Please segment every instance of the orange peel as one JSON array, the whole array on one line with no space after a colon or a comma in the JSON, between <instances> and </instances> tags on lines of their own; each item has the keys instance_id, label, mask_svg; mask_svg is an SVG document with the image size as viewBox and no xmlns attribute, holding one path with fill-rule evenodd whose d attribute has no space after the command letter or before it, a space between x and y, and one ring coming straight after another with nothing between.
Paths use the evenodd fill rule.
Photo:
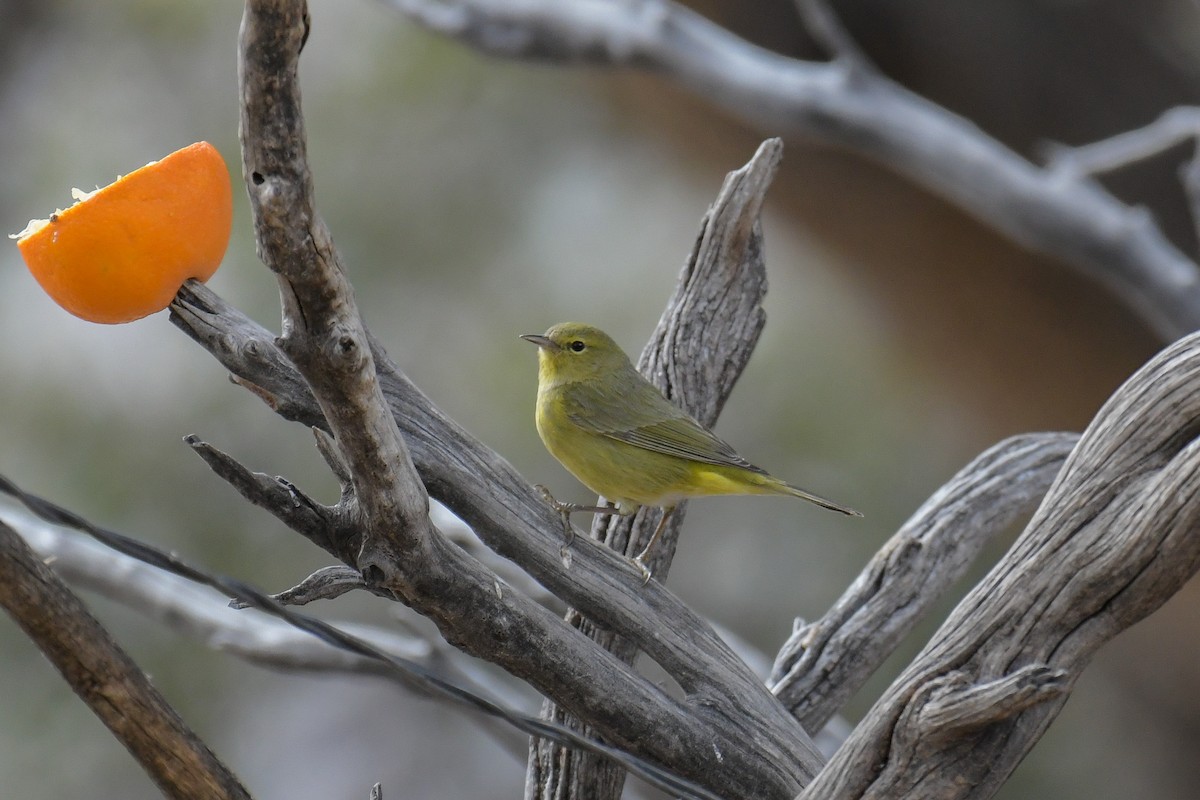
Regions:
<instances>
[{"instance_id":1,"label":"orange peel","mask_svg":"<svg viewBox=\"0 0 1200 800\"><path fill-rule=\"evenodd\" d=\"M30 272L48 295L67 311L87 321L112 324L133 321L166 308L186 279L205 281L218 269L228 244L232 222L232 190L227 166L218 151L208 142L198 142L149 164L93 192L72 191L77 203L45 220L32 220L22 232L12 235Z\"/></svg>"}]
</instances>

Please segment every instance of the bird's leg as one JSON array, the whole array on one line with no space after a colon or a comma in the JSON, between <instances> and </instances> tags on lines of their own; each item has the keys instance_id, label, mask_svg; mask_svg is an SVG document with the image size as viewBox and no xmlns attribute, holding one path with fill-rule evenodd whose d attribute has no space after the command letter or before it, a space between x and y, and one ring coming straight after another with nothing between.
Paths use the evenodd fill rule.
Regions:
<instances>
[{"instance_id":1,"label":"bird's leg","mask_svg":"<svg viewBox=\"0 0 1200 800\"><path fill-rule=\"evenodd\" d=\"M651 538L641 552L632 560L643 576L643 585L648 584L652 576L651 572L646 562L651 550L660 538L665 529L669 519L675 510L674 506L663 509L663 514Z\"/></svg>"},{"instance_id":2,"label":"bird's leg","mask_svg":"<svg viewBox=\"0 0 1200 800\"><path fill-rule=\"evenodd\" d=\"M572 545L575 534L574 529L570 522L570 514L578 512L589 512L606 515L623 515L625 514L614 505L601 506L566 503L556 500L545 485L538 484L534 487L542 497L561 517L565 536L564 541L560 548L560 555L565 556L566 551Z\"/></svg>"}]
</instances>

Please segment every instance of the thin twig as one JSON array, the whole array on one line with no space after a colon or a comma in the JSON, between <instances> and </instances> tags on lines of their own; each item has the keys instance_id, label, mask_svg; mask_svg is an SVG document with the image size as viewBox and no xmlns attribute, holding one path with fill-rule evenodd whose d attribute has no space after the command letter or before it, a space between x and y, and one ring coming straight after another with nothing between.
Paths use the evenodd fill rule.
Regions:
<instances>
[{"instance_id":1,"label":"thin twig","mask_svg":"<svg viewBox=\"0 0 1200 800\"><path fill-rule=\"evenodd\" d=\"M316 570L294 586L284 591L270 595L272 599L283 605L299 606L322 600L332 600L352 591L370 588L358 572L345 565L333 565ZM229 604L231 608L240 609L247 608L241 601L231 600Z\"/></svg>"},{"instance_id":2,"label":"thin twig","mask_svg":"<svg viewBox=\"0 0 1200 800\"><path fill-rule=\"evenodd\" d=\"M805 28L816 42L826 50L827 54L853 70L878 71L874 64L849 33L827 0L795 0L795 6Z\"/></svg>"},{"instance_id":3,"label":"thin twig","mask_svg":"<svg viewBox=\"0 0 1200 800\"><path fill-rule=\"evenodd\" d=\"M293 484L284 478L251 471L232 457L193 434L184 437L184 442L218 475L237 490L247 501L268 511L321 548L335 555L343 551L355 534L352 521L343 507L328 507L314 501Z\"/></svg>"},{"instance_id":4,"label":"thin twig","mask_svg":"<svg viewBox=\"0 0 1200 800\"><path fill-rule=\"evenodd\" d=\"M1092 176L1124 168L1153 157L1183 142L1200 137L1200 107L1177 107L1167 111L1151 123L1141 128L1124 132L1106 139L1077 146L1056 145L1048 150L1046 164L1048 170L1066 180L1076 180L1085 176Z\"/></svg>"},{"instance_id":5,"label":"thin twig","mask_svg":"<svg viewBox=\"0 0 1200 800\"><path fill-rule=\"evenodd\" d=\"M1200 241L1200 138L1198 138L1193 148L1192 156L1180 168L1180 177L1184 190L1193 227L1193 231L1198 241Z\"/></svg>"}]
</instances>

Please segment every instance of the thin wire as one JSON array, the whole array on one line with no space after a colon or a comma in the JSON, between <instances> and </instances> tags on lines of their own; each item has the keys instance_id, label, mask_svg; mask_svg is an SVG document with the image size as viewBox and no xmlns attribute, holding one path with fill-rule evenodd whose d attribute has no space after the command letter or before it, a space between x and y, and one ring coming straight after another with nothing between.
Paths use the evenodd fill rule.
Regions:
<instances>
[{"instance_id":1,"label":"thin wire","mask_svg":"<svg viewBox=\"0 0 1200 800\"><path fill-rule=\"evenodd\" d=\"M368 643L316 618L294 611L242 581L208 572L143 542L94 524L75 513L43 498L25 492L0 474L0 491L15 498L41 519L85 533L114 550L164 570L215 589L244 603L281 619L334 647L380 662L388 668L388 675L406 686L436 699L446 700L502 720L524 733L604 756L651 784L673 795L704 800L722 800L719 795L648 762L604 743L585 737L567 727L517 712L441 678L415 662L381 651Z\"/></svg>"}]
</instances>

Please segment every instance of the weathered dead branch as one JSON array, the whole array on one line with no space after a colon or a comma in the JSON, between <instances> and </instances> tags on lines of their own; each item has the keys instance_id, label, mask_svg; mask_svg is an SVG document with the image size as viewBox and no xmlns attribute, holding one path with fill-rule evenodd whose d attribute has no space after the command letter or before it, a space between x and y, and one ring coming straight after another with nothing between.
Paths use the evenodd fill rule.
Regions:
<instances>
[{"instance_id":1,"label":"weathered dead branch","mask_svg":"<svg viewBox=\"0 0 1200 800\"><path fill-rule=\"evenodd\" d=\"M1079 441L1032 520L1008 553L959 605L922 652L886 692L806 792L803 798L894 797L990 798L1050 724L1096 648L1167 601L1200 567L1200 350L1200 333L1167 348L1127 381L1104 406Z\"/></svg>"}]
</instances>

